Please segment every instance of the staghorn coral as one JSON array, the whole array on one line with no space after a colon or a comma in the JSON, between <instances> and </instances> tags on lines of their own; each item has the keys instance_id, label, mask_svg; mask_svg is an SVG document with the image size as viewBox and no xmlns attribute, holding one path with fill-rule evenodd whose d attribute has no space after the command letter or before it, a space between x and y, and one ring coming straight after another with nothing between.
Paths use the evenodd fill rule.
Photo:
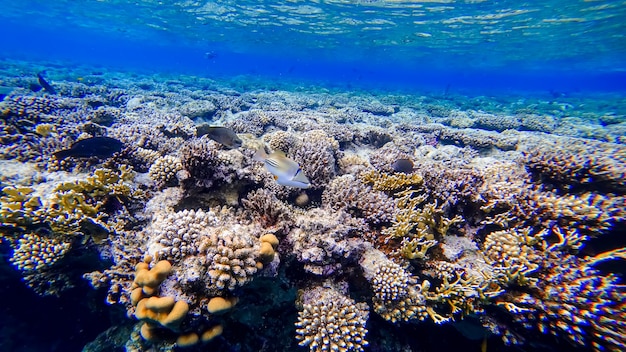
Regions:
<instances>
[{"instance_id":1,"label":"staghorn coral","mask_svg":"<svg viewBox=\"0 0 626 352\"><path fill-rule=\"evenodd\" d=\"M410 241L404 243L408 245L413 238L423 241L430 241L438 239L447 234L450 227L463 221L462 217L458 216L450 219L443 216L444 212L441 208L438 208L436 203L425 204L420 210L419 205L424 202L425 196L415 196L415 191L407 191L397 200L398 211L391 227L384 229L383 234L388 236L388 239L406 239Z\"/></svg>"},{"instance_id":2,"label":"staghorn coral","mask_svg":"<svg viewBox=\"0 0 626 352\"><path fill-rule=\"evenodd\" d=\"M510 127L619 140L623 104L608 104L603 113L589 114L582 101L563 97L551 101L468 99L451 94L441 99L430 96L367 96L360 94L254 91L247 80L236 81L242 92L199 78L178 77L162 84L153 78L107 82L109 71L95 84L59 84L59 92L84 99L54 98L58 108L27 116L13 115L0 117L0 157L32 161L49 170L57 167L72 173L47 172L22 182L13 177L2 178L0 237L25 269L34 260L46 263L20 273L36 292L57 293L71 283L69 268L83 269L73 250L98 251L112 267L85 276L96 286L109 289L107 300L135 309L129 301L136 266L146 252L172 261L171 274L156 287L157 297L187 302L190 307L177 332L167 329L167 341L142 342L139 324L133 336L136 351L181 349L221 334L222 322L245 330L217 341L216 349L275 350L293 347L293 331L280 323L297 319L292 304L296 291L314 291L306 287L324 275L334 288L341 279L351 283L329 299L343 302L346 297L372 298L370 307L388 321L445 323L471 316L509 343L533 341L539 332L554 335L555 344L567 340L586 349L623 350L624 290L620 276L608 273L625 257L622 248L596 253L618 237L626 214L619 169L620 147L615 147L616 161L605 157L609 144L563 138L553 143L550 136L522 132L488 133L478 130L457 130L429 123L433 121L456 126L503 130ZM195 127L185 118L174 122L186 108L189 116L205 114L263 138L273 148L288 151L291 157L308 143L304 131L325 130L324 145L331 145L336 169L320 166L319 187L302 192L277 185L259 163L252 163L252 141L232 152L216 147L209 164L196 158L196 174L181 170L188 184L157 191L143 176L125 181L131 191L128 197L123 189L113 196L71 189L62 201L77 208L64 224L71 236L52 231L45 215L57 185L93 175L94 161L71 160L55 166L46 161L47 156L79 139L95 135L117 136L132 146L102 166L114 170L124 163L143 174L163 155L180 156L183 144L194 144ZM390 162L399 157L411 159L422 181L377 190L375 181L365 184L358 176L373 169L391 174ZM373 349L399 350L415 340L399 341L392 325L373 318L368 328L384 332L368 336ZM555 166L542 158L567 148L580 143L580 158L562 160ZM62 250L36 251L31 246L49 247L48 237L73 243L67 253ZM303 317L303 342L326 327ZM370 245L386 254L362 270L355 263L369 256ZM257 271L241 279L234 272L239 256L251 260L241 268ZM214 222L203 227L201 217L188 213L200 205ZM136 192L137 183L156 194L146 205ZM170 179L175 186L172 170L154 171L150 172L155 179ZM229 277L220 290L209 269ZM87 237L108 232L107 241L95 243ZM207 209L206 204L232 205L235 210ZM458 215L464 218L463 226L447 229ZM27 83L2 82L4 87L27 87ZM433 324L420 324L428 332L439 331ZM309 156L298 161L303 165L318 162ZM489 340L489 349L501 349L497 341ZM312 299L309 313L322 304ZM323 148L309 155L331 155ZM460 148L438 142L470 144ZM205 244L205 237L216 238L215 244ZM308 211L291 206L292 201ZM288 237L278 245L277 237Z\"/></svg>"},{"instance_id":3,"label":"staghorn coral","mask_svg":"<svg viewBox=\"0 0 626 352\"><path fill-rule=\"evenodd\" d=\"M390 223L396 210L395 202L388 196L382 192L373 190L371 187L360 182L353 175L344 175L334 178L328 185L322 195L322 203L330 207L335 210L343 209L356 217L361 217L371 224Z\"/></svg>"},{"instance_id":4,"label":"staghorn coral","mask_svg":"<svg viewBox=\"0 0 626 352\"><path fill-rule=\"evenodd\" d=\"M530 229L522 229L520 230L514 230L496 231L487 235L483 243L485 256L488 264L492 265L496 271L500 273L499 278L505 284L515 283L522 285L536 284L536 279L530 276L540 267L536 264L539 259L538 254L532 247L541 239L542 234L530 235Z\"/></svg>"},{"instance_id":5,"label":"staghorn coral","mask_svg":"<svg viewBox=\"0 0 626 352\"><path fill-rule=\"evenodd\" d=\"M369 314L366 303L358 303L342 294L335 289L317 287L304 293L304 304L298 315L298 322L296 322L296 338L300 341L299 346L308 346L310 351L314 352L325 351L363 351L368 344L365 338L367 333L366 324Z\"/></svg>"}]
</instances>

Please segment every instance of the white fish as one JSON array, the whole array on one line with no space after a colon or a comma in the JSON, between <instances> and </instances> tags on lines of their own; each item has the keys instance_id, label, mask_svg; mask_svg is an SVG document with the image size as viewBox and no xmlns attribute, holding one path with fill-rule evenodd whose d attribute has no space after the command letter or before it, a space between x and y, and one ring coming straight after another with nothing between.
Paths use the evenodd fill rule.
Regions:
<instances>
[{"instance_id":1,"label":"white fish","mask_svg":"<svg viewBox=\"0 0 626 352\"><path fill-rule=\"evenodd\" d=\"M274 177L278 184L289 187L303 188L305 189L311 186L309 179L304 174L298 163L288 158L282 151L276 151L268 155L262 147L257 150L254 156L255 160L263 162L267 170L274 175Z\"/></svg>"}]
</instances>

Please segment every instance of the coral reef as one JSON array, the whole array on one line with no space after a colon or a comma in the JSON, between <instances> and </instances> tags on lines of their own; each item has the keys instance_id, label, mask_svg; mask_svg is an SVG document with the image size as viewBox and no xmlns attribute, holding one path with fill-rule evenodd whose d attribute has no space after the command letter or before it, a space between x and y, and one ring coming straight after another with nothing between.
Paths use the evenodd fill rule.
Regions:
<instances>
[{"instance_id":1,"label":"coral reef","mask_svg":"<svg viewBox=\"0 0 626 352\"><path fill-rule=\"evenodd\" d=\"M119 345L135 351L170 351L184 348L253 351L308 349L312 351L427 350L426 345L411 336L398 336L409 330L453 334L440 326L470 326L496 350L514 350L505 345L544 343L598 351L626 349L625 288L620 264L626 257L621 233L626 222L625 149L619 135L623 114L600 109L595 113L569 97L570 110L529 97L531 102L409 95L392 96L227 88L207 79L161 81L153 76L110 82L108 77L94 77L94 83L58 82L58 95L28 93L28 81L16 79L0 106L0 252L11 270L38 294L62 295L83 276L111 304L122 306L131 320ZM284 151L313 183L307 190L281 186L253 157L257 148ZM103 135L121 140L126 148L110 158L72 158L62 161L49 157L77 140ZM229 150L205 137L197 137L194 120L232 128L244 142L241 147ZM398 159L407 159L408 168L394 168ZM238 80L234 87L248 87Z\"/></svg>"},{"instance_id":2,"label":"coral reef","mask_svg":"<svg viewBox=\"0 0 626 352\"><path fill-rule=\"evenodd\" d=\"M626 192L626 188L623 181L626 176L626 148L621 145L578 139L546 141L540 145L532 147L525 154L525 162L531 172L546 180L550 181L562 188L578 187L605 192Z\"/></svg>"},{"instance_id":3,"label":"coral reef","mask_svg":"<svg viewBox=\"0 0 626 352\"><path fill-rule=\"evenodd\" d=\"M335 210L343 209L356 217L364 218L367 222L372 224L387 223L391 222L396 209L394 201L388 197L385 193L374 190L369 186L357 181L353 175L344 175L335 178L328 184L322 195L322 202Z\"/></svg>"},{"instance_id":4,"label":"coral reef","mask_svg":"<svg viewBox=\"0 0 626 352\"><path fill-rule=\"evenodd\" d=\"M363 351L368 344L365 338L367 333L366 324L369 313L366 304L362 303L357 304L352 300L334 289L318 287L305 293L303 308L299 313L296 332L296 337L300 342L300 346L308 346L310 351Z\"/></svg>"},{"instance_id":5,"label":"coral reef","mask_svg":"<svg viewBox=\"0 0 626 352\"><path fill-rule=\"evenodd\" d=\"M165 186L170 185L176 180L176 175L178 171L182 170L182 165L180 159L176 157L169 155L157 158L149 168L149 175L152 180L157 184L157 187L161 188Z\"/></svg>"},{"instance_id":6,"label":"coral reef","mask_svg":"<svg viewBox=\"0 0 626 352\"><path fill-rule=\"evenodd\" d=\"M292 251L300 262L304 263L304 270L317 275L324 276L339 272L346 266L358 260L359 253L363 250L363 240L357 236L367 229L364 221L354 218L342 211L334 211L322 208L315 208L297 216L294 221L295 225L285 239L292 245Z\"/></svg>"}]
</instances>

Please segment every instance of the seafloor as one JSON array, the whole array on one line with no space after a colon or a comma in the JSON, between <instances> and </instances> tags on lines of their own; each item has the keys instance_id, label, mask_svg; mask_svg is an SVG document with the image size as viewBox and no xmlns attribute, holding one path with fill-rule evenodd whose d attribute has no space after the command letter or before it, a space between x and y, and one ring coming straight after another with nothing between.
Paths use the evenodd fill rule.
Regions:
<instances>
[{"instance_id":1,"label":"seafloor","mask_svg":"<svg viewBox=\"0 0 626 352\"><path fill-rule=\"evenodd\" d=\"M89 67L72 67L51 63L37 65L5 60L0 69L0 211L1 269L0 349L4 351L326 351L573 351L626 349L626 288L623 283L625 247L626 102L617 95L549 92L534 95L464 96L453 91L391 94L303 87L240 77L220 81L194 76L134 74ZM311 183L308 189L281 186L253 154L264 145L268 151L281 151L298 164ZM113 156L57 159L54 153L94 136L108 136L123 142L125 147ZM233 129L243 141L241 148L229 149L205 136L197 138L196 124L204 122ZM56 94L40 89L36 74L44 70Z\"/></svg>"}]
</instances>

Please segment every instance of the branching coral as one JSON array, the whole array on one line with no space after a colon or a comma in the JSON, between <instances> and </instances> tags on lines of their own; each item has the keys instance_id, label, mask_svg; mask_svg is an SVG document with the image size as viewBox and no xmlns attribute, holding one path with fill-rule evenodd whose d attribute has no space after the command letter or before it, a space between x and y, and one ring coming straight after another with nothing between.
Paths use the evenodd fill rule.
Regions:
<instances>
[{"instance_id":1,"label":"branching coral","mask_svg":"<svg viewBox=\"0 0 626 352\"><path fill-rule=\"evenodd\" d=\"M161 188L167 185L174 183L176 180L176 173L182 169L182 165L180 159L174 156L168 155L156 159L150 168L148 173L151 179L156 183L157 187Z\"/></svg>"},{"instance_id":2,"label":"branching coral","mask_svg":"<svg viewBox=\"0 0 626 352\"><path fill-rule=\"evenodd\" d=\"M425 197L421 196L416 196L414 191L400 193L402 195L398 200L397 205L399 209L396 215L392 226L384 230L383 234L388 236L386 240L395 239L399 239L403 240L403 246L400 251L401 254L412 256L416 254L415 250L419 245L421 254L417 255L416 257L424 258L426 250L434 245L433 241L446 235L451 226L464 220L460 216L450 219L443 216L443 211L434 204L426 204L420 209L419 205L423 202Z\"/></svg>"},{"instance_id":3,"label":"branching coral","mask_svg":"<svg viewBox=\"0 0 626 352\"><path fill-rule=\"evenodd\" d=\"M568 252L580 246L581 239L575 231L566 234L558 233L559 241L550 245L546 240L549 236L549 232L529 236L527 231L521 233L493 234L501 245L493 245L493 240L486 241L488 255L498 256L502 265L502 285L507 286L513 284L529 287L526 292L510 293L497 299L497 304L511 314L515 320L527 326L535 326L543 333L549 332L555 335L564 335L575 344L591 346L596 350L620 350L626 346L624 326L626 301L625 297L626 288L614 274L602 274L593 266L603 261L626 258L626 251L622 249L605 252L592 257L580 258ZM507 253L494 251L494 247L507 251Z\"/></svg>"},{"instance_id":4,"label":"branching coral","mask_svg":"<svg viewBox=\"0 0 626 352\"><path fill-rule=\"evenodd\" d=\"M392 221L396 208L394 200L382 192L373 190L370 186L362 184L353 175L344 175L334 178L328 185L322 195L322 202L335 210L342 209L357 217L362 217L369 223L373 224L388 223Z\"/></svg>"},{"instance_id":5,"label":"branching coral","mask_svg":"<svg viewBox=\"0 0 626 352\"><path fill-rule=\"evenodd\" d=\"M319 287L305 293L303 309L299 312L296 333L296 337L299 341L300 346L308 346L310 351L314 352L327 351L363 351L368 344L364 337L367 333L366 324L369 314L366 303L356 303L351 299L343 295L335 289Z\"/></svg>"},{"instance_id":6,"label":"branching coral","mask_svg":"<svg viewBox=\"0 0 626 352\"><path fill-rule=\"evenodd\" d=\"M419 320L423 320L427 318L428 314L426 311L426 302L425 298L421 292L421 287L417 284L417 280L397 264L388 259L382 252L374 249L369 249L363 255L359 263L364 272L364 276L372 285L374 295L373 300L374 306L374 310L385 319L392 322Z\"/></svg>"},{"instance_id":7,"label":"branching coral","mask_svg":"<svg viewBox=\"0 0 626 352\"><path fill-rule=\"evenodd\" d=\"M71 241L64 241L60 238L45 236L35 233L27 233L20 237L10 260L20 271L38 271L44 269L53 265L61 259L71 248Z\"/></svg>"},{"instance_id":8,"label":"branching coral","mask_svg":"<svg viewBox=\"0 0 626 352\"><path fill-rule=\"evenodd\" d=\"M298 162L304 173L308 177L312 184L312 188L317 189L323 188L337 173L337 155L339 148L338 142L321 130L313 130L302 134L301 140L294 149L293 157L294 161Z\"/></svg>"},{"instance_id":9,"label":"branching coral","mask_svg":"<svg viewBox=\"0 0 626 352\"><path fill-rule=\"evenodd\" d=\"M411 187L417 188L422 185L423 180L422 176L414 173L410 174L398 173L400 174L392 174L370 170L372 171L365 172L360 175L361 178L364 183L372 185L373 189L380 191L393 192L409 189L407 188Z\"/></svg>"},{"instance_id":10,"label":"branching coral","mask_svg":"<svg viewBox=\"0 0 626 352\"><path fill-rule=\"evenodd\" d=\"M357 236L367 228L362 220L355 219L343 211L332 212L328 209L323 209L316 208L299 215L295 218L295 225L287 236L287 240L292 246L292 250L300 262L304 263L304 269L314 274L325 276L338 272L349 263L354 263L358 258L363 246L363 240Z\"/></svg>"},{"instance_id":11,"label":"branching coral","mask_svg":"<svg viewBox=\"0 0 626 352\"><path fill-rule=\"evenodd\" d=\"M106 215L102 208L110 198L124 198L132 196L135 192L128 182L134 177L132 172L128 167L122 166L118 172L108 169L97 169L92 176L88 176L85 180L58 183L49 195L45 194L39 195L33 188L21 187L8 187L2 190L6 195L0 199L1 204L0 216L5 226L15 226L26 230L29 226L42 225L47 226L53 231L64 235L77 234L83 234L86 229L90 230L90 235L95 236L99 235L93 228L99 228L106 232L109 228L103 220Z\"/></svg>"},{"instance_id":12,"label":"branching coral","mask_svg":"<svg viewBox=\"0 0 626 352\"><path fill-rule=\"evenodd\" d=\"M231 291L250 281L258 270L263 267L261 258L263 253L263 248L258 225L242 225L230 210L217 208L206 212L202 210L194 211L185 210L180 212L157 215L147 233L151 239L148 244L150 253L155 253L158 258L171 260L174 265L183 265L190 269L179 274L178 281L185 286L194 286L200 282L204 282L206 292L215 295Z\"/></svg>"},{"instance_id":13,"label":"branching coral","mask_svg":"<svg viewBox=\"0 0 626 352\"><path fill-rule=\"evenodd\" d=\"M268 227L276 225L281 222L287 221L290 217L290 211L286 204L281 201L271 192L265 189L259 189L249 193L245 198L241 200L243 207L249 211L250 211L254 219L260 222L263 227Z\"/></svg>"},{"instance_id":14,"label":"branching coral","mask_svg":"<svg viewBox=\"0 0 626 352\"><path fill-rule=\"evenodd\" d=\"M24 278L36 291L45 294L58 294L60 290L71 285L63 279L63 274L56 271L56 263L68 255L71 249L71 244L79 239L84 243L90 238L97 242L104 240L111 231L118 230L124 219L110 219L105 205L111 198L119 199L120 204L135 194L130 182L134 176L129 168L122 166L118 172L108 169L97 169L94 174L81 180L43 183L34 188L26 187L7 187L3 189L4 196L0 197L0 215L3 225L0 232L14 249L11 261L23 272ZM58 275L58 279L50 278Z\"/></svg>"}]
</instances>

